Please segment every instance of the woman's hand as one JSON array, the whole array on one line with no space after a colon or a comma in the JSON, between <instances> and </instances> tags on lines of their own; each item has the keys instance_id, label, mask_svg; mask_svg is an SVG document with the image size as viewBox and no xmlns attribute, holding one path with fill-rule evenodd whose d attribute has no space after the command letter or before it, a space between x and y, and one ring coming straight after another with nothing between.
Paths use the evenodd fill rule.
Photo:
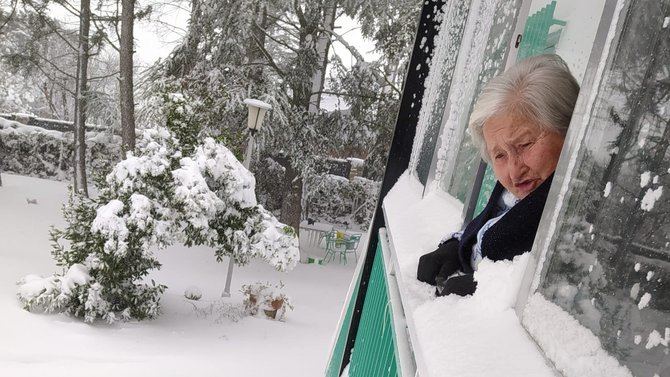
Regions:
<instances>
[{"instance_id":1,"label":"woman's hand","mask_svg":"<svg viewBox=\"0 0 670 377\"><path fill-rule=\"evenodd\" d=\"M437 296L445 296L451 294L455 294L461 296L471 295L475 292L477 285L476 281L474 281L474 274L465 274L467 275L454 276L445 280L441 281L437 284Z\"/></svg>"}]
</instances>

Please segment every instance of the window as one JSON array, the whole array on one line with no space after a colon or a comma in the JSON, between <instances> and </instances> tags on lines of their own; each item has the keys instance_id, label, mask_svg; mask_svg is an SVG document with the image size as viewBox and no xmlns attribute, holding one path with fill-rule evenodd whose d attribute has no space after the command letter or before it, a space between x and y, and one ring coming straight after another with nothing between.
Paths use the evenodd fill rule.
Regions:
<instances>
[{"instance_id":1,"label":"window","mask_svg":"<svg viewBox=\"0 0 670 377\"><path fill-rule=\"evenodd\" d=\"M529 12L524 31L524 37L521 42L518 58L520 60L530 56L547 53L555 53L561 56L567 63L578 82L582 81L588 60L594 41L604 6L606 0L533 0L530 6Z\"/></svg>"},{"instance_id":2,"label":"window","mask_svg":"<svg viewBox=\"0 0 670 377\"><path fill-rule=\"evenodd\" d=\"M590 53L596 36L597 28L603 13L605 0L592 0L588 1L574 0L531 0L529 6L529 15L523 23L523 36L518 50L517 61L536 55L548 53L555 53L559 55L565 60L578 82L582 82ZM486 204L495 185L496 181L491 168L487 166L478 195L474 196L476 200L474 215L479 214Z\"/></svg>"},{"instance_id":3,"label":"window","mask_svg":"<svg viewBox=\"0 0 670 377\"><path fill-rule=\"evenodd\" d=\"M473 103L484 83L504 68L521 1L505 0L496 2L481 0L473 3L450 93L445 122L441 137L441 145L437 155L435 178L445 190L463 202L471 187L480 161L478 153L466 131L469 116Z\"/></svg>"},{"instance_id":4,"label":"window","mask_svg":"<svg viewBox=\"0 0 670 377\"><path fill-rule=\"evenodd\" d=\"M587 329L597 340L604 354L621 364L603 375L626 375L626 368L634 376L670 376L670 360L668 344L670 340L670 194L670 25L670 0L631 0L619 15L620 34L615 38L590 114L583 116L588 122L568 183L570 190L563 201L540 273L537 293L531 298L523 316L524 324L560 370L567 376L597 375L600 365L590 364L591 370L578 368L579 349L573 358L556 356L555 352L546 350L561 340L537 324L555 323L558 319L532 301L537 297L574 318L582 329ZM572 352L566 344L557 344L556 351ZM558 169L564 169L570 163L566 159Z\"/></svg>"},{"instance_id":5,"label":"window","mask_svg":"<svg viewBox=\"0 0 670 377\"><path fill-rule=\"evenodd\" d=\"M446 3L442 9L440 31L436 39L435 46L436 53L432 60L421 110L413 150L412 161L409 166L414 166L417 176L424 185L427 180L439 133L444 109L446 104L453 73L471 2L467 0L453 0Z\"/></svg>"}]
</instances>

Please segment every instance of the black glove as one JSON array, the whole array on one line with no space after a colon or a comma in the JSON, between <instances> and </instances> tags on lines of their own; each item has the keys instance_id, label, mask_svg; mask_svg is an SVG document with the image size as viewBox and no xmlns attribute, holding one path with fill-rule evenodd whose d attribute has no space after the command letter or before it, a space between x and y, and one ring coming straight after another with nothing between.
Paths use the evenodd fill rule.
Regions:
<instances>
[{"instance_id":1,"label":"black glove","mask_svg":"<svg viewBox=\"0 0 670 377\"><path fill-rule=\"evenodd\" d=\"M436 291L436 296L445 296L451 294L455 294L461 296L471 295L475 292L477 285L476 281L474 281L474 274L465 274L467 275L455 276L445 280L441 279L437 286Z\"/></svg>"},{"instance_id":2,"label":"black glove","mask_svg":"<svg viewBox=\"0 0 670 377\"><path fill-rule=\"evenodd\" d=\"M436 285L436 276L440 275L446 278L458 270L460 263L458 254L459 240L452 238L440 244L436 250L420 257L418 266L417 275L418 280L432 285Z\"/></svg>"}]
</instances>

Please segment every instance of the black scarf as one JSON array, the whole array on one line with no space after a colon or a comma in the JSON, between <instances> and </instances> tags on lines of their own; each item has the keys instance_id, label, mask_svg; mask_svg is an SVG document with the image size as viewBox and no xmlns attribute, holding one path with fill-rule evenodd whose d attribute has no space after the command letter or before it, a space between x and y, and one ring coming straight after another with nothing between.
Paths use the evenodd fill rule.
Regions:
<instances>
[{"instance_id":1,"label":"black scarf","mask_svg":"<svg viewBox=\"0 0 670 377\"><path fill-rule=\"evenodd\" d=\"M553 174L538 187L515 205L498 221L490 228L485 233L481 244L482 256L494 261L508 259L512 259L516 256L531 250L551 184ZM459 244L459 256L463 273L473 273L471 262L472 249L479 231L487 221L494 217L497 204L504 190L503 186L498 181L486 206L483 211L468 224L461 237Z\"/></svg>"}]
</instances>

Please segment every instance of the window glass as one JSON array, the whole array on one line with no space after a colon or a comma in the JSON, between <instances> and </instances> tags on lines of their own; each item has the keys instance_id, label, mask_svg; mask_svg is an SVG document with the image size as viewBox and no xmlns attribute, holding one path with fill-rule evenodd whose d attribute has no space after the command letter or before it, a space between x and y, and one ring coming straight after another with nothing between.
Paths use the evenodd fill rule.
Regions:
<instances>
[{"instance_id":1,"label":"window glass","mask_svg":"<svg viewBox=\"0 0 670 377\"><path fill-rule=\"evenodd\" d=\"M456 62L471 1L467 0L453 0L447 2L442 9L440 30L435 43L435 53L432 59L422 106L419 117L412 158L413 162L409 164L414 167L420 181L425 184L428 176L439 132Z\"/></svg>"},{"instance_id":2,"label":"window glass","mask_svg":"<svg viewBox=\"0 0 670 377\"><path fill-rule=\"evenodd\" d=\"M570 183L571 191L566 198L543 268L538 290L547 300L563 309L598 338L602 348L635 376L670 376L670 361L668 345L670 335L670 199L670 64L670 0L637 0L631 2L622 15L622 31L605 69ZM541 345L545 342L541 332L534 335ZM532 311L524 316L542 315Z\"/></svg>"},{"instance_id":3,"label":"window glass","mask_svg":"<svg viewBox=\"0 0 670 377\"><path fill-rule=\"evenodd\" d=\"M437 154L444 159L438 163L435 179L440 182L441 187L463 202L472 185L480 159L469 135L466 130L473 101L478 95L482 85L504 68L507 54L521 1L514 0L492 1L481 0L474 6L470 16L473 21L468 27L463 45L450 95L449 112L442 135L441 151Z\"/></svg>"},{"instance_id":4,"label":"window glass","mask_svg":"<svg viewBox=\"0 0 670 377\"><path fill-rule=\"evenodd\" d=\"M582 81L605 3L605 0L533 0L530 7L518 58L518 60L535 55L547 53L555 53L559 55L565 60L578 82Z\"/></svg>"}]
</instances>

